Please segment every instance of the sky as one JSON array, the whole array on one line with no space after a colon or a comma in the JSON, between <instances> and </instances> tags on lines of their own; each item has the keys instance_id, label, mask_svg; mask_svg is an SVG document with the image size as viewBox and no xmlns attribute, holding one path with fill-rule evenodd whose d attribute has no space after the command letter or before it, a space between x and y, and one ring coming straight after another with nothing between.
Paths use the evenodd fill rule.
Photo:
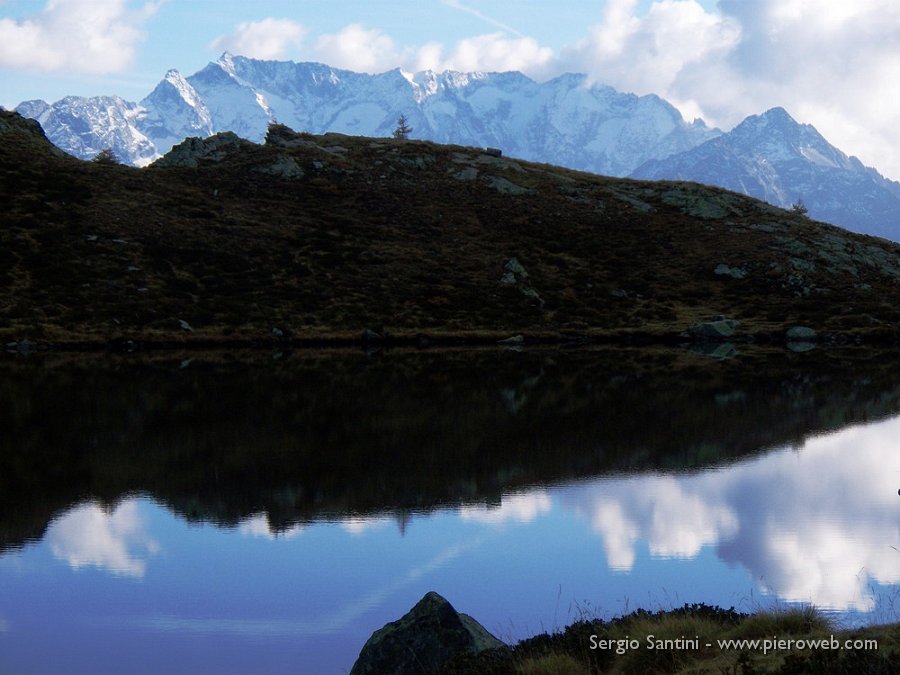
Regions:
<instances>
[{"instance_id":1,"label":"sky","mask_svg":"<svg viewBox=\"0 0 900 675\"><path fill-rule=\"evenodd\" d=\"M796 120L814 125L831 143L895 180L900 179L900 109L895 98L900 87L900 4L895 0L523 0L97 0L0 0L0 105L10 108L28 99L57 100L66 95L118 95L135 102L147 95L171 67L189 76L226 51L254 58L318 62L360 72L377 73L399 67L405 70L520 71L541 82L566 72L586 73L591 80L641 95L655 93L673 103L689 121L697 117L726 131L748 116L782 105Z\"/></svg>"}]
</instances>

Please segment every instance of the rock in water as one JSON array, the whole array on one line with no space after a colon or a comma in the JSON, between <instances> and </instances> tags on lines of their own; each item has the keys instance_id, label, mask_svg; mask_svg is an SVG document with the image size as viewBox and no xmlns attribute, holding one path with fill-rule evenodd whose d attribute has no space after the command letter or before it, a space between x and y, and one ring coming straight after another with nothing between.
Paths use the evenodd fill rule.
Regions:
<instances>
[{"instance_id":1,"label":"rock in water","mask_svg":"<svg viewBox=\"0 0 900 675\"><path fill-rule=\"evenodd\" d=\"M458 613L446 599L434 592L429 592L405 615L397 621L391 622L373 633L362 649L350 675L380 674L389 673L395 675L421 675L425 673L437 673L451 659L464 654L475 654L488 649L498 648L506 646L468 615Z\"/></svg>"}]
</instances>

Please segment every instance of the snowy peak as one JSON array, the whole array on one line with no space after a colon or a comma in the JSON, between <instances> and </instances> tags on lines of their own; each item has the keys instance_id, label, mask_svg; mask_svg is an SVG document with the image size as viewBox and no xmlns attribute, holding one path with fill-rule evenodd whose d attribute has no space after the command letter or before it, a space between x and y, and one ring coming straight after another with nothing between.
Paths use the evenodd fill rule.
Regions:
<instances>
[{"instance_id":1,"label":"snowy peak","mask_svg":"<svg viewBox=\"0 0 900 675\"><path fill-rule=\"evenodd\" d=\"M584 75L566 74L541 85L520 73L434 72L405 73L399 69L372 76L333 68L323 64L257 60L225 53L193 75L184 78L177 70L169 70L158 85L131 113L133 128L129 131L95 113L85 98L82 126L95 141L80 144L92 148L112 133L122 136L118 145L123 160L137 164L164 153L187 136L204 136L230 130L249 140L262 141L269 124L276 120L293 128L318 133L333 131L356 135L389 136L401 112L410 120L415 138L466 145L500 147L506 154L612 175L625 175L649 159L657 159L692 147L721 133L700 123L687 124L670 104L654 96L638 97L598 84L589 84ZM48 135L80 157L85 155L67 127L58 124ZM59 102L51 106L36 102L22 110L37 117L65 107L77 117L77 104ZM138 134L143 138L140 147L127 147Z\"/></svg>"},{"instance_id":2,"label":"snowy peak","mask_svg":"<svg viewBox=\"0 0 900 675\"><path fill-rule=\"evenodd\" d=\"M68 96L50 106L41 101L23 104L19 114L33 113L51 141L67 153L82 158L92 158L105 148L112 149L116 156L137 165L145 165L157 156L154 144L139 130L139 121L143 115L143 107L126 101L117 96L101 96L88 98Z\"/></svg>"},{"instance_id":3,"label":"snowy peak","mask_svg":"<svg viewBox=\"0 0 900 675\"><path fill-rule=\"evenodd\" d=\"M762 114L748 117L730 133L734 140L735 144L765 155L771 161L805 160L822 166L851 169L856 167L849 157L826 141L812 125L798 123L784 108L775 107Z\"/></svg>"},{"instance_id":4,"label":"snowy peak","mask_svg":"<svg viewBox=\"0 0 900 675\"><path fill-rule=\"evenodd\" d=\"M51 141L73 155L87 159L108 146L124 161L142 166L187 137L205 137L227 130L256 143L264 140L269 123L276 121L298 131L389 137L401 112L413 127L412 138L452 144L500 148L506 155L609 175L691 180L725 187L786 207L802 198L814 217L860 230L900 238L900 191L900 184L892 183L828 143L813 126L799 123L780 106L749 117L726 135L696 119L688 124L674 106L657 96L626 94L576 73L567 73L540 84L520 73L405 71L399 69L371 75L333 68L325 64L259 60L226 53L189 77L171 69L140 105L109 97L68 97L51 105L43 101L23 102L17 110L40 121Z\"/></svg>"},{"instance_id":5,"label":"snowy peak","mask_svg":"<svg viewBox=\"0 0 900 675\"><path fill-rule=\"evenodd\" d=\"M811 125L798 123L782 108L778 107L747 118L728 133L684 152L645 163L632 174L635 178L688 180L716 185L747 194L786 208L799 201L805 204L811 217L840 225L856 231L900 240L900 184L890 181L832 145Z\"/></svg>"},{"instance_id":6,"label":"snowy peak","mask_svg":"<svg viewBox=\"0 0 900 675\"><path fill-rule=\"evenodd\" d=\"M140 130L153 142L158 156L168 151L173 145L190 136L207 136L213 133L213 123L209 112L195 88L175 69L169 70L151 94L140 102L146 113L139 123Z\"/></svg>"}]
</instances>

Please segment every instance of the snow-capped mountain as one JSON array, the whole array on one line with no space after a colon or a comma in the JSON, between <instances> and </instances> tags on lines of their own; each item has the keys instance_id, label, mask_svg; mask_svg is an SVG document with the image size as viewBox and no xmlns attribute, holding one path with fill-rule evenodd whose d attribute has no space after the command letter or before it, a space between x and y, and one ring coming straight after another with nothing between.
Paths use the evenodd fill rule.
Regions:
<instances>
[{"instance_id":1,"label":"snow-capped mountain","mask_svg":"<svg viewBox=\"0 0 900 675\"><path fill-rule=\"evenodd\" d=\"M900 183L886 179L874 169L866 167L855 157L849 157L826 141L812 125L797 123L783 108L774 108L762 114L749 117L731 131L682 153L660 160L651 160L633 172L632 177L647 179L678 179L716 185L753 196L785 208L802 201L813 218L837 224L852 230L899 240L900 236Z\"/></svg>"},{"instance_id":2,"label":"snow-capped mountain","mask_svg":"<svg viewBox=\"0 0 900 675\"><path fill-rule=\"evenodd\" d=\"M39 100L22 103L16 110L41 122L51 140L78 157L90 158L104 147L111 147L122 160L139 166L162 154L187 136L204 136L221 131L232 131L249 140L262 141L269 123L275 120L297 130L319 133L330 131L358 135L389 136L402 112L413 127L412 137L447 143L498 147L509 155L617 176L626 175L646 161L688 149L722 133L698 121L688 125L674 106L654 95L638 97L601 85L589 85L584 75L567 75L539 84L519 73L404 72L398 69L375 75L361 74L313 63L263 61L227 54L186 79L173 69L147 97L137 104L107 97L85 98L69 97L51 105Z\"/></svg>"},{"instance_id":3,"label":"snow-capped mountain","mask_svg":"<svg viewBox=\"0 0 900 675\"><path fill-rule=\"evenodd\" d=\"M404 72L398 69L374 75L356 73L319 64L255 60L226 53L188 78L171 69L155 89L137 104L114 97L67 97L51 105L41 100L21 103L16 111L40 121L49 139L67 152L87 160L108 146L125 162L144 166L187 137L230 131L259 143L273 120L300 131L389 137L401 112L413 128L411 137L470 146L490 146L502 149L507 155L615 176L657 179L682 179L722 186L786 207L802 199L812 217L862 232L900 240L900 186L829 144L812 126L798 124L780 107L749 118L725 135L698 120L688 124L674 107L656 95L637 96L589 82L584 75L567 74L540 84L519 73Z\"/></svg>"},{"instance_id":4,"label":"snow-capped mountain","mask_svg":"<svg viewBox=\"0 0 900 675\"><path fill-rule=\"evenodd\" d=\"M209 111L199 94L185 78L176 70L170 70L152 92L139 103L144 112L136 123L144 134L153 144L157 153L163 153L174 145L191 136L206 137L216 132Z\"/></svg>"},{"instance_id":5,"label":"snow-capped mountain","mask_svg":"<svg viewBox=\"0 0 900 675\"><path fill-rule=\"evenodd\" d=\"M141 106L114 96L82 97L68 96L51 105L41 100L22 102L16 109L21 115L35 119L40 123L48 138L58 147L70 154L85 159L93 157L105 148L111 148L119 159L140 166L148 163L158 156L158 150L141 129L140 120L147 114Z\"/></svg>"}]
</instances>

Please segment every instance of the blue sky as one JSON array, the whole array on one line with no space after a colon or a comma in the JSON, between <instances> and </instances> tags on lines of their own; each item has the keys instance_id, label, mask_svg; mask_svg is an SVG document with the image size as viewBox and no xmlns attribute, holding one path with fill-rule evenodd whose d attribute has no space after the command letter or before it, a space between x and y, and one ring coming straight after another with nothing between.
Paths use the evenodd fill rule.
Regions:
<instances>
[{"instance_id":1,"label":"blue sky","mask_svg":"<svg viewBox=\"0 0 900 675\"><path fill-rule=\"evenodd\" d=\"M8 108L33 97L53 101L67 95L117 94L129 100L141 100L171 67L189 76L226 50L252 57L299 61L314 60L357 71L380 72L400 66L406 70L520 70L540 81L568 71L587 73L593 80L639 94L656 93L675 104L687 119L698 117L727 130L747 116L780 104L799 120L815 125L832 143L897 180L900 176L900 107L893 104L900 79L900 4L893 0L615 0L253 0L0 0L0 104Z\"/></svg>"}]
</instances>

